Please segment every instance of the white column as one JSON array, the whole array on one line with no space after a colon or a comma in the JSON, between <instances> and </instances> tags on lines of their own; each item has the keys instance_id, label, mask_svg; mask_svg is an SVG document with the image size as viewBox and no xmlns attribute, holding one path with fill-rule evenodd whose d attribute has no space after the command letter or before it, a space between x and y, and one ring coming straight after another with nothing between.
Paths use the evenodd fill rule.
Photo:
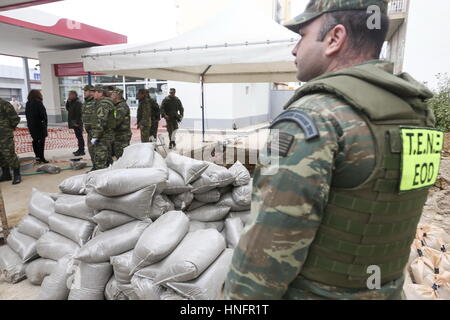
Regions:
<instances>
[{"instance_id":1,"label":"white column","mask_svg":"<svg viewBox=\"0 0 450 320\"><path fill-rule=\"evenodd\" d=\"M40 61L41 68L41 72L42 92L44 100L43 102L45 107L47 111L48 117L50 123L55 123L62 122L61 107L59 87L58 78L54 74L54 68L53 64Z\"/></svg>"}]
</instances>

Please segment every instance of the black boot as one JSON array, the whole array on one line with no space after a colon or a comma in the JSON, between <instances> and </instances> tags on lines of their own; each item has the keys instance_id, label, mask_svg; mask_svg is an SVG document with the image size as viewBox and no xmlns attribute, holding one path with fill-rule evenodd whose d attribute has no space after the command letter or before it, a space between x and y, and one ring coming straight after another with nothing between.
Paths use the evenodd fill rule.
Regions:
<instances>
[{"instance_id":1,"label":"black boot","mask_svg":"<svg viewBox=\"0 0 450 320\"><path fill-rule=\"evenodd\" d=\"M8 167L2 167L2 176L0 178L0 182L9 181L13 180L12 179L11 172L10 173L10 168Z\"/></svg>"},{"instance_id":2,"label":"black boot","mask_svg":"<svg viewBox=\"0 0 450 320\"><path fill-rule=\"evenodd\" d=\"M14 178L12 184L15 185L21 183L22 179L21 180L20 168L21 167L14 169L13 168L13 172Z\"/></svg>"}]
</instances>

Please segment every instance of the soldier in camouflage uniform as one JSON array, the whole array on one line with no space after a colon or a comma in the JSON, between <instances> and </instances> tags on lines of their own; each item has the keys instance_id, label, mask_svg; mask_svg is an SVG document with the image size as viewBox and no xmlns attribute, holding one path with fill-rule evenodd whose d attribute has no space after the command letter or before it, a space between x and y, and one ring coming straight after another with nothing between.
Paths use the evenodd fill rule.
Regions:
<instances>
[{"instance_id":1,"label":"soldier in camouflage uniform","mask_svg":"<svg viewBox=\"0 0 450 320\"><path fill-rule=\"evenodd\" d=\"M18 184L21 182L20 165L18 158L15 151L14 134L15 129L20 122L20 118L17 114L13 106L8 102L0 98L0 165L2 169L2 175L0 178L0 182L9 181L13 180L12 184ZM11 177L10 169L13 169L14 178Z\"/></svg>"},{"instance_id":2,"label":"soldier in camouflage uniform","mask_svg":"<svg viewBox=\"0 0 450 320\"><path fill-rule=\"evenodd\" d=\"M95 122L92 129L92 138L91 142L93 146L93 151L94 155L93 162L93 170L97 170L106 168L113 163L112 156L112 144L114 140L115 121L114 114L114 103L112 99L105 96L105 91L108 89L100 85L95 85L95 94L94 96L96 101L95 114Z\"/></svg>"},{"instance_id":3,"label":"soldier in camouflage uniform","mask_svg":"<svg viewBox=\"0 0 450 320\"><path fill-rule=\"evenodd\" d=\"M246 228L234 253L231 267L224 286L224 299L400 299L404 282L403 272L409 257L410 249L427 195L428 189L436 180L443 134L433 129L434 118L425 101L432 96L431 92L406 73L394 77L392 64L378 59L388 29L387 0L312 0L305 12L286 25L303 37L294 49L299 80L307 83L299 89L285 107L285 112L272 122L265 160L259 163L255 172L252 199L252 223ZM381 10L381 28L369 29L366 24L370 16L366 8L376 4ZM420 155L428 149L433 159L420 164ZM428 177L426 168L422 173L417 170L428 164L436 169Z\"/></svg>"},{"instance_id":4,"label":"soldier in camouflage uniform","mask_svg":"<svg viewBox=\"0 0 450 320\"><path fill-rule=\"evenodd\" d=\"M85 129L87 133L87 141L89 154L93 162L94 157L93 148L91 141L92 139L92 130L95 118L95 109L96 101L94 98L94 93L95 93L93 85L86 85L84 88L84 101L82 109L82 121L84 125Z\"/></svg>"},{"instance_id":5,"label":"soldier in camouflage uniform","mask_svg":"<svg viewBox=\"0 0 450 320\"><path fill-rule=\"evenodd\" d=\"M123 97L123 89L116 88L112 93L111 97L115 104L114 109L116 123L115 134L113 145L113 155L118 159L122 157L124 148L130 145L130 141L132 136L131 128L131 124L130 109Z\"/></svg>"},{"instance_id":6,"label":"soldier in camouflage uniform","mask_svg":"<svg viewBox=\"0 0 450 320\"><path fill-rule=\"evenodd\" d=\"M156 99L153 99L149 94L148 97L150 99L151 105L151 123L150 134L152 138L156 140L158 132L159 122L161 118L160 111L160 107L158 104Z\"/></svg>"},{"instance_id":7,"label":"soldier in camouflage uniform","mask_svg":"<svg viewBox=\"0 0 450 320\"><path fill-rule=\"evenodd\" d=\"M148 91L145 89L139 89L137 95L138 101L139 99L139 104L137 112L137 126L141 132L141 142L146 143L150 141L151 116L151 102L148 96Z\"/></svg>"},{"instance_id":8,"label":"soldier in camouflage uniform","mask_svg":"<svg viewBox=\"0 0 450 320\"><path fill-rule=\"evenodd\" d=\"M169 96L165 98L161 104L161 113L162 117L166 119L167 126L167 130L169 135L170 142L169 149L176 147L174 132L179 128L179 124L182 120L184 116L184 109L181 100L175 96L176 92L175 88L171 88L169 92Z\"/></svg>"}]
</instances>

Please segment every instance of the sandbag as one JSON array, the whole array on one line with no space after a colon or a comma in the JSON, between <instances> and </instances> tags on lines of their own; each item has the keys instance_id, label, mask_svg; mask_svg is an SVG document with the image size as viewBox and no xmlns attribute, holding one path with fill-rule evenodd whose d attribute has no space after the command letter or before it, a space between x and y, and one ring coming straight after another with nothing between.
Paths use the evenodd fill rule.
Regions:
<instances>
[{"instance_id":1,"label":"sandbag","mask_svg":"<svg viewBox=\"0 0 450 320\"><path fill-rule=\"evenodd\" d=\"M118 301L129 300L127 296L118 288L118 284L114 276L112 276L108 282L105 289L104 295L107 301L108 300L113 300Z\"/></svg>"},{"instance_id":2,"label":"sandbag","mask_svg":"<svg viewBox=\"0 0 450 320\"><path fill-rule=\"evenodd\" d=\"M80 246L83 246L91 237L95 227L94 223L76 218L55 213L49 217L49 225L51 230L70 239L76 243Z\"/></svg>"},{"instance_id":3,"label":"sandbag","mask_svg":"<svg viewBox=\"0 0 450 320\"><path fill-rule=\"evenodd\" d=\"M184 210L191 204L194 199L194 195L190 192L186 192L178 195L172 196L171 197L171 201L173 202L175 209L180 210Z\"/></svg>"},{"instance_id":4,"label":"sandbag","mask_svg":"<svg viewBox=\"0 0 450 320\"><path fill-rule=\"evenodd\" d=\"M435 268L433 261L428 258L424 256L420 256L412 262L410 266L410 267L414 282L417 284L422 284L424 279L429 275L430 275L434 274Z\"/></svg>"},{"instance_id":5,"label":"sandbag","mask_svg":"<svg viewBox=\"0 0 450 320\"><path fill-rule=\"evenodd\" d=\"M172 152L166 158L166 163L169 168L176 171L177 173L181 175L184 181L185 185L187 185L197 180L208 167L209 163L202 161L183 156Z\"/></svg>"},{"instance_id":6,"label":"sandbag","mask_svg":"<svg viewBox=\"0 0 450 320\"><path fill-rule=\"evenodd\" d=\"M111 171L111 167L108 167L108 168L92 171L88 172L86 175L86 189L85 193L88 194L93 191L95 187L94 183L98 175L101 175L109 171Z\"/></svg>"},{"instance_id":7,"label":"sandbag","mask_svg":"<svg viewBox=\"0 0 450 320\"><path fill-rule=\"evenodd\" d=\"M203 202L201 202L199 201L194 199L191 204L190 204L188 208L186 208L186 211L189 212L204 206L207 204Z\"/></svg>"},{"instance_id":8,"label":"sandbag","mask_svg":"<svg viewBox=\"0 0 450 320\"><path fill-rule=\"evenodd\" d=\"M179 211L172 211L165 214L153 223L145 230L137 243L133 253L132 263L134 270L137 270L160 261L169 255L186 235L189 228L189 220L183 212Z\"/></svg>"},{"instance_id":9,"label":"sandbag","mask_svg":"<svg viewBox=\"0 0 450 320\"><path fill-rule=\"evenodd\" d=\"M253 182L252 180L246 185L238 187L235 187L232 192L232 197L235 202L240 206L247 206L247 207L251 205L252 193L252 188Z\"/></svg>"},{"instance_id":10,"label":"sandbag","mask_svg":"<svg viewBox=\"0 0 450 320\"><path fill-rule=\"evenodd\" d=\"M129 300L139 300L139 298L136 294L131 283L125 284L117 283L117 287L128 299Z\"/></svg>"},{"instance_id":11,"label":"sandbag","mask_svg":"<svg viewBox=\"0 0 450 320\"><path fill-rule=\"evenodd\" d=\"M107 210L102 210L97 214L93 217L93 221L98 225L100 231L104 232L105 231L110 230L123 225L136 219L128 215L121 213L113 211Z\"/></svg>"},{"instance_id":12,"label":"sandbag","mask_svg":"<svg viewBox=\"0 0 450 320\"><path fill-rule=\"evenodd\" d=\"M47 232L49 231L49 226L43 222L36 218L30 215L27 215L22 219L20 223L17 227L17 230L21 233L31 237L35 239L38 239Z\"/></svg>"},{"instance_id":13,"label":"sandbag","mask_svg":"<svg viewBox=\"0 0 450 320\"><path fill-rule=\"evenodd\" d=\"M445 232L442 228L431 226L422 225L418 227L416 235L416 239L423 241L424 245L433 249L440 250L443 243L450 243L450 235Z\"/></svg>"},{"instance_id":14,"label":"sandbag","mask_svg":"<svg viewBox=\"0 0 450 320\"><path fill-rule=\"evenodd\" d=\"M197 279L185 282L169 282L165 285L171 289L190 300L216 300L220 297L225 280L230 267L233 254L233 249L226 249Z\"/></svg>"},{"instance_id":15,"label":"sandbag","mask_svg":"<svg viewBox=\"0 0 450 320\"><path fill-rule=\"evenodd\" d=\"M144 221L134 221L111 230L106 231L94 238L81 248L79 252L76 254L75 258L86 263L96 263L109 262L110 257L122 254L134 248L144 230L151 224L151 220Z\"/></svg>"},{"instance_id":16,"label":"sandbag","mask_svg":"<svg viewBox=\"0 0 450 320\"><path fill-rule=\"evenodd\" d=\"M153 160L152 168L156 169L160 169L164 171L166 174L166 180L168 179L169 175L168 168L164 158L157 152L155 152L154 157L154 162Z\"/></svg>"},{"instance_id":17,"label":"sandbag","mask_svg":"<svg viewBox=\"0 0 450 320\"><path fill-rule=\"evenodd\" d=\"M129 284L131 283L133 264L132 266L133 249L127 252L120 255L111 257L110 262L113 267L114 272L114 276L116 280L119 284Z\"/></svg>"},{"instance_id":18,"label":"sandbag","mask_svg":"<svg viewBox=\"0 0 450 320\"><path fill-rule=\"evenodd\" d=\"M19 282L26 278L26 274L25 272L26 266L23 262L20 256L11 249L8 245L0 246L0 274L3 274L6 282L14 284Z\"/></svg>"},{"instance_id":19,"label":"sandbag","mask_svg":"<svg viewBox=\"0 0 450 320\"><path fill-rule=\"evenodd\" d=\"M122 169L139 168L152 168L155 152L155 145L152 143L141 143L137 144L131 145L125 148L122 157L116 161L114 163L111 168L114 170Z\"/></svg>"},{"instance_id":20,"label":"sandbag","mask_svg":"<svg viewBox=\"0 0 450 320\"><path fill-rule=\"evenodd\" d=\"M136 219L144 220L150 216L152 207L152 201L156 188L155 184L140 190L134 193L118 197L106 197L101 195L94 191L88 194L86 200L86 204L93 209L101 210L105 210L105 209L123 213L128 215Z\"/></svg>"},{"instance_id":21,"label":"sandbag","mask_svg":"<svg viewBox=\"0 0 450 320\"><path fill-rule=\"evenodd\" d=\"M136 294L140 300L161 300L161 294L165 291L164 287L159 285L155 285L154 281L145 278L141 278L137 276L133 276L131 283L133 288Z\"/></svg>"},{"instance_id":22,"label":"sandbag","mask_svg":"<svg viewBox=\"0 0 450 320\"><path fill-rule=\"evenodd\" d=\"M163 266L156 275L154 279L157 285L169 282L182 282L191 280L196 278L222 253L226 246L225 240L217 230L210 229L188 233L185 237L174 251L167 258L153 266L160 264Z\"/></svg>"},{"instance_id":23,"label":"sandbag","mask_svg":"<svg viewBox=\"0 0 450 320\"><path fill-rule=\"evenodd\" d=\"M36 243L36 250L40 257L53 260L58 260L69 254L74 254L80 247L77 243L65 237L54 232L50 231L42 236Z\"/></svg>"},{"instance_id":24,"label":"sandbag","mask_svg":"<svg viewBox=\"0 0 450 320\"><path fill-rule=\"evenodd\" d=\"M41 258L29 263L25 270L26 275L29 281L34 285L41 285L45 277L49 276L53 272L57 265L57 261L46 259Z\"/></svg>"},{"instance_id":25,"label":"sandbag","mask_svg":"<svg viewBox=\"0 0 450 320\"><path fill-rule=\"evenodd\" d=\"M11 249L19 255L24 263L32 260L37 257L36 244L37 240L31 237L21 233L15 228L10 234L7 239L7 243Z\"/></svg>"},{"instance_id":26,"label":"sandbag","mask_svg":"<svg viewBox=\"0 0 450 320\"><path fill-rule=\"evenodd\" d=\"M198 180L193 183L193 189L192 191L194 194L199 193L204 193L209 191L215 188L222 187L232 184L235 179L232 173L224 167L210 162L208 167L201 176Z\"/></svg>"},{"instance_id":27,"label":"sandbag","mask_svg":"<svg viewBox=\"0 0 450 320\"><path fill-rule=\"evenodd\" d=\"M167 289L163 292L162 292L160 296L161 300L186 300L188 299L178 294L174 291L171 289Z\"/></svg>"},{"instance_id":28,"label":"sandbag","mask_svg":"<svg viewBox=\"0 0 450 320\"><path fill-rule=\"evenodd\" d=\"M249 172L245 166L239 161L237 161L233 166L228 169L235 178L234 182L233 183L234 186L242 186L246 185L250 182L251 178L251 176Z\"/></svg>"},{"instance_id":29,"label":"sandbag","mask_svg":"<svg viewBox=\"0 0 450 320\"><path fill-rule=\"evenodd\" d=\"M423 249L424 255L428 257L433 263L436 269L437 267L441 272L446 271L450 272L450 252L438 250L433 249L433 248L426 247L424 248Z\"/></svg>"},{"instance_id":30,"label":"sandbag","mask_svg":"<svg viewBox=\"0 0 450 320\"><path fill-rule=\"evenodd\" d=\"M225 228L227 244L227 247L232 249L236 248L240 239L244 227L243 223L241 219L237 217L233 218L227 218L225 221Z\"/></svg>"},{"instance_id":31,"label":"sandbag","mask_svg":"<svg viewBox=\"0 0 450 320\"><path fill-rule=\"evenodd\" d=\"M59 188L63 193L73 195L85 195L86 193L86 180L87 176L88 175L84 174L83 175L79 175L67 178L59 185Z\"/></svg>"},{"instance_id":32,"label":"sandbag","mask_svg":"<svg viewBox=\"0 0 450 320\"><path fill-rule=\"evenodd\" d=\"M51 174L58 174L61 172L61 168L55 165L47 164L43 165L42 165L37 168L36 172L41 172Z\"/></svg>"},{"instance_id":33,"label":"sandbag","mask_svg":"<svg viewBox=\"0 0 450 320\"><path fill-rule=\"evenodd\" d=\"M76 170L76 171L85 169L87 167L87 163L86 162L76 161L71 161L70 164L71 169Z\"/></svg>"},{"instance_id":34,"label":"sandbag","mask_svg":"<svg viewBox=\"0 0 450 320\"><path fill-rule=\"evenodd\" d=\"M104 292L107 284L112 274L112 265L108 262L95 264L80 262L77 266L74 279L74 282L69 295L68 300L104 300Z\"/></svg>"},{"instance_id":35,"label":"sandbag","mask_svg":"<svg viewBox=\"0 0 450 320\"><path fill-rule=\"evenodd\" d=\"M29 213L36 218L47 224L48 224L48 217L55 212L55 201L47 194L41 192L34 188L33 187L31 198L29 204Z\"/></svg>"},{"instance_id":36,"label":"sandbag","mask_svg":"<svg viewBox=\"0 0 450 320\"><path fill-rule=\"evenodd\" d=\"M175 210L175 206L169 198L169 197L163 194L159 195L155 195L153 199L151 212L149 218L153 220L153 221L156 220L164 214L170 211L171 211Z\"/></svg>"},{"instance_id":37,"label":"sandbag","mask_svg":"<svg viewBox=\"0 0 450 320\"><path fill-rule=\"evenodd\" d=\"M430 286L418 284L407 284L404 288L404 292L407 300L450 300L450 291L448 288L435 286L430 287Z\"/></svg>"},{"instance_id":38,"label":"sandbag","mask_svg":"<svg viewBox=\"0 0 450 320\"><path fill-rule=\"evenodd\" d=\"M204 203L215 203L219 201L221 196L221 194L218 189L214 189L207 192L198 194L198 193L194 195L196 200L197 200Z\"/></svg>"},{"instance_id":39,"label":"sandbag","mask_svg":"<svg viewBox=\"0 0 450 320\"><path fill-rule=\"evenodd\" d=\"M203 222L199 221L191 220L189 226L189 232L194 232L198 230L209 229L215 229L220 232L224 229L225 224L223 221L211 222Z\"/></svg>"},{"instance_id":40,"label":"sandbag","mask_svg":"<svg viewBox=\"0 0 450 320\"><path fill-rule=\"evenodd\" d=\"M163 193L167 195L175 195L180 194L191 191L193 186L189 185L188 185L184 182L183 177L174 170L168 168L168 178L165 189L164 189Z\"/></svg>"},{"instance_id":41,"label":"sandbag","mask_svg":"<svg viewBox=\"0 0 450 320\"><path fill-rule=\"evenodd\" d=\"M226 217L230 210L230 207L218 206L214 204L209 204L211 205L206 205L194 210L187 212L188 217L192 220L195 220L203 222L213 222L222 220Z\"/></svg>"},{"instance_id":42,"label":"sandbag","mask_svg":"<svg viewBox=\"0 0 450 320\"><path fill-rule=\"evenodd\" d=\"M245 226L250 225L253 221L253 217L251 213L251 211L244 211L240 212L230 212L229 214L229 218L233 218L237 217L240 218L244 225Z\"/></svg>"},{"instance_id":43,"label":"sandbag","mask_svg":"<svg viewBox=\"0 0 450 320\"><path fill-rule=\"evenodd\" d=\"M130 169L112 170L96 176L94 181L91 182L95 187L96 192L107 197L113 197L126 195L154 185L156 186L156 193L159 194L163 191L166 185L167 173L163 170L151 168L144 169Z\"/></svg>"},{"instance_id":44,"label":"sandbag","mask_svg":"<svg viewBox=\"0 0 450 320\"><path fill-rule=\"evenodd\" d=\"M94 210L88 207L86 203L87 196L65 195L58 198L55 203L55 212L64 215L84 220L91 221L94 214Z\"/></svg>"},{"instance_id":45,"label":"sandbag","mask_svg":"<svg viewBox=\"0 0 450 320\"><path fill-rule=\"evenodd\" d=\"M251 205L242 206L236 203L233 198L231 194L232 193L223 194L220 200L217 204L217 206L230 207L232 212L237 212L246 211L250 210L251 206Z\"/></svg>"},{"instance_id":46,"label":"sandbag","mask_svg":"<svg viewBox=\"0 0 450 320\"><path fill-rule=\"evenodd\" d=\"M59 260L57 264L52 273L43 280L38 300L67 300L70 290L71 284L71 280L76 269L73 265L73 259L71 255L67 255Z\"/></svg>"}]
</instances>

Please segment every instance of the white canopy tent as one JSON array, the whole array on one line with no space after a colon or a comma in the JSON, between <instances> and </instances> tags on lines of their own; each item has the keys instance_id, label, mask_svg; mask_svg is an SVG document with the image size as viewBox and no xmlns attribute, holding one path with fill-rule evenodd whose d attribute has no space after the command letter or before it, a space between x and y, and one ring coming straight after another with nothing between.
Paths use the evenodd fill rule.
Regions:
<instances>
[{"instance_id":1,"label":"white canopy tent","mask_svg":"<svg viewBox=\"0 0 450 320\"><path fill-rule=\"evenodd\" d=\"M299 36L280 25L271 19L260 14L252 8L246 7L246 1L241 1L239 6L235 3L208 21L205 25L167 41L148 44L131 44L89 48L83 58L84 67L86 71L158 79L188 82L202 83L202 108L204 108L203 95L203 83L243 83L266 82L296 82L296 70L291 50L298 40Z\"/></svg>"}]
</instances>

